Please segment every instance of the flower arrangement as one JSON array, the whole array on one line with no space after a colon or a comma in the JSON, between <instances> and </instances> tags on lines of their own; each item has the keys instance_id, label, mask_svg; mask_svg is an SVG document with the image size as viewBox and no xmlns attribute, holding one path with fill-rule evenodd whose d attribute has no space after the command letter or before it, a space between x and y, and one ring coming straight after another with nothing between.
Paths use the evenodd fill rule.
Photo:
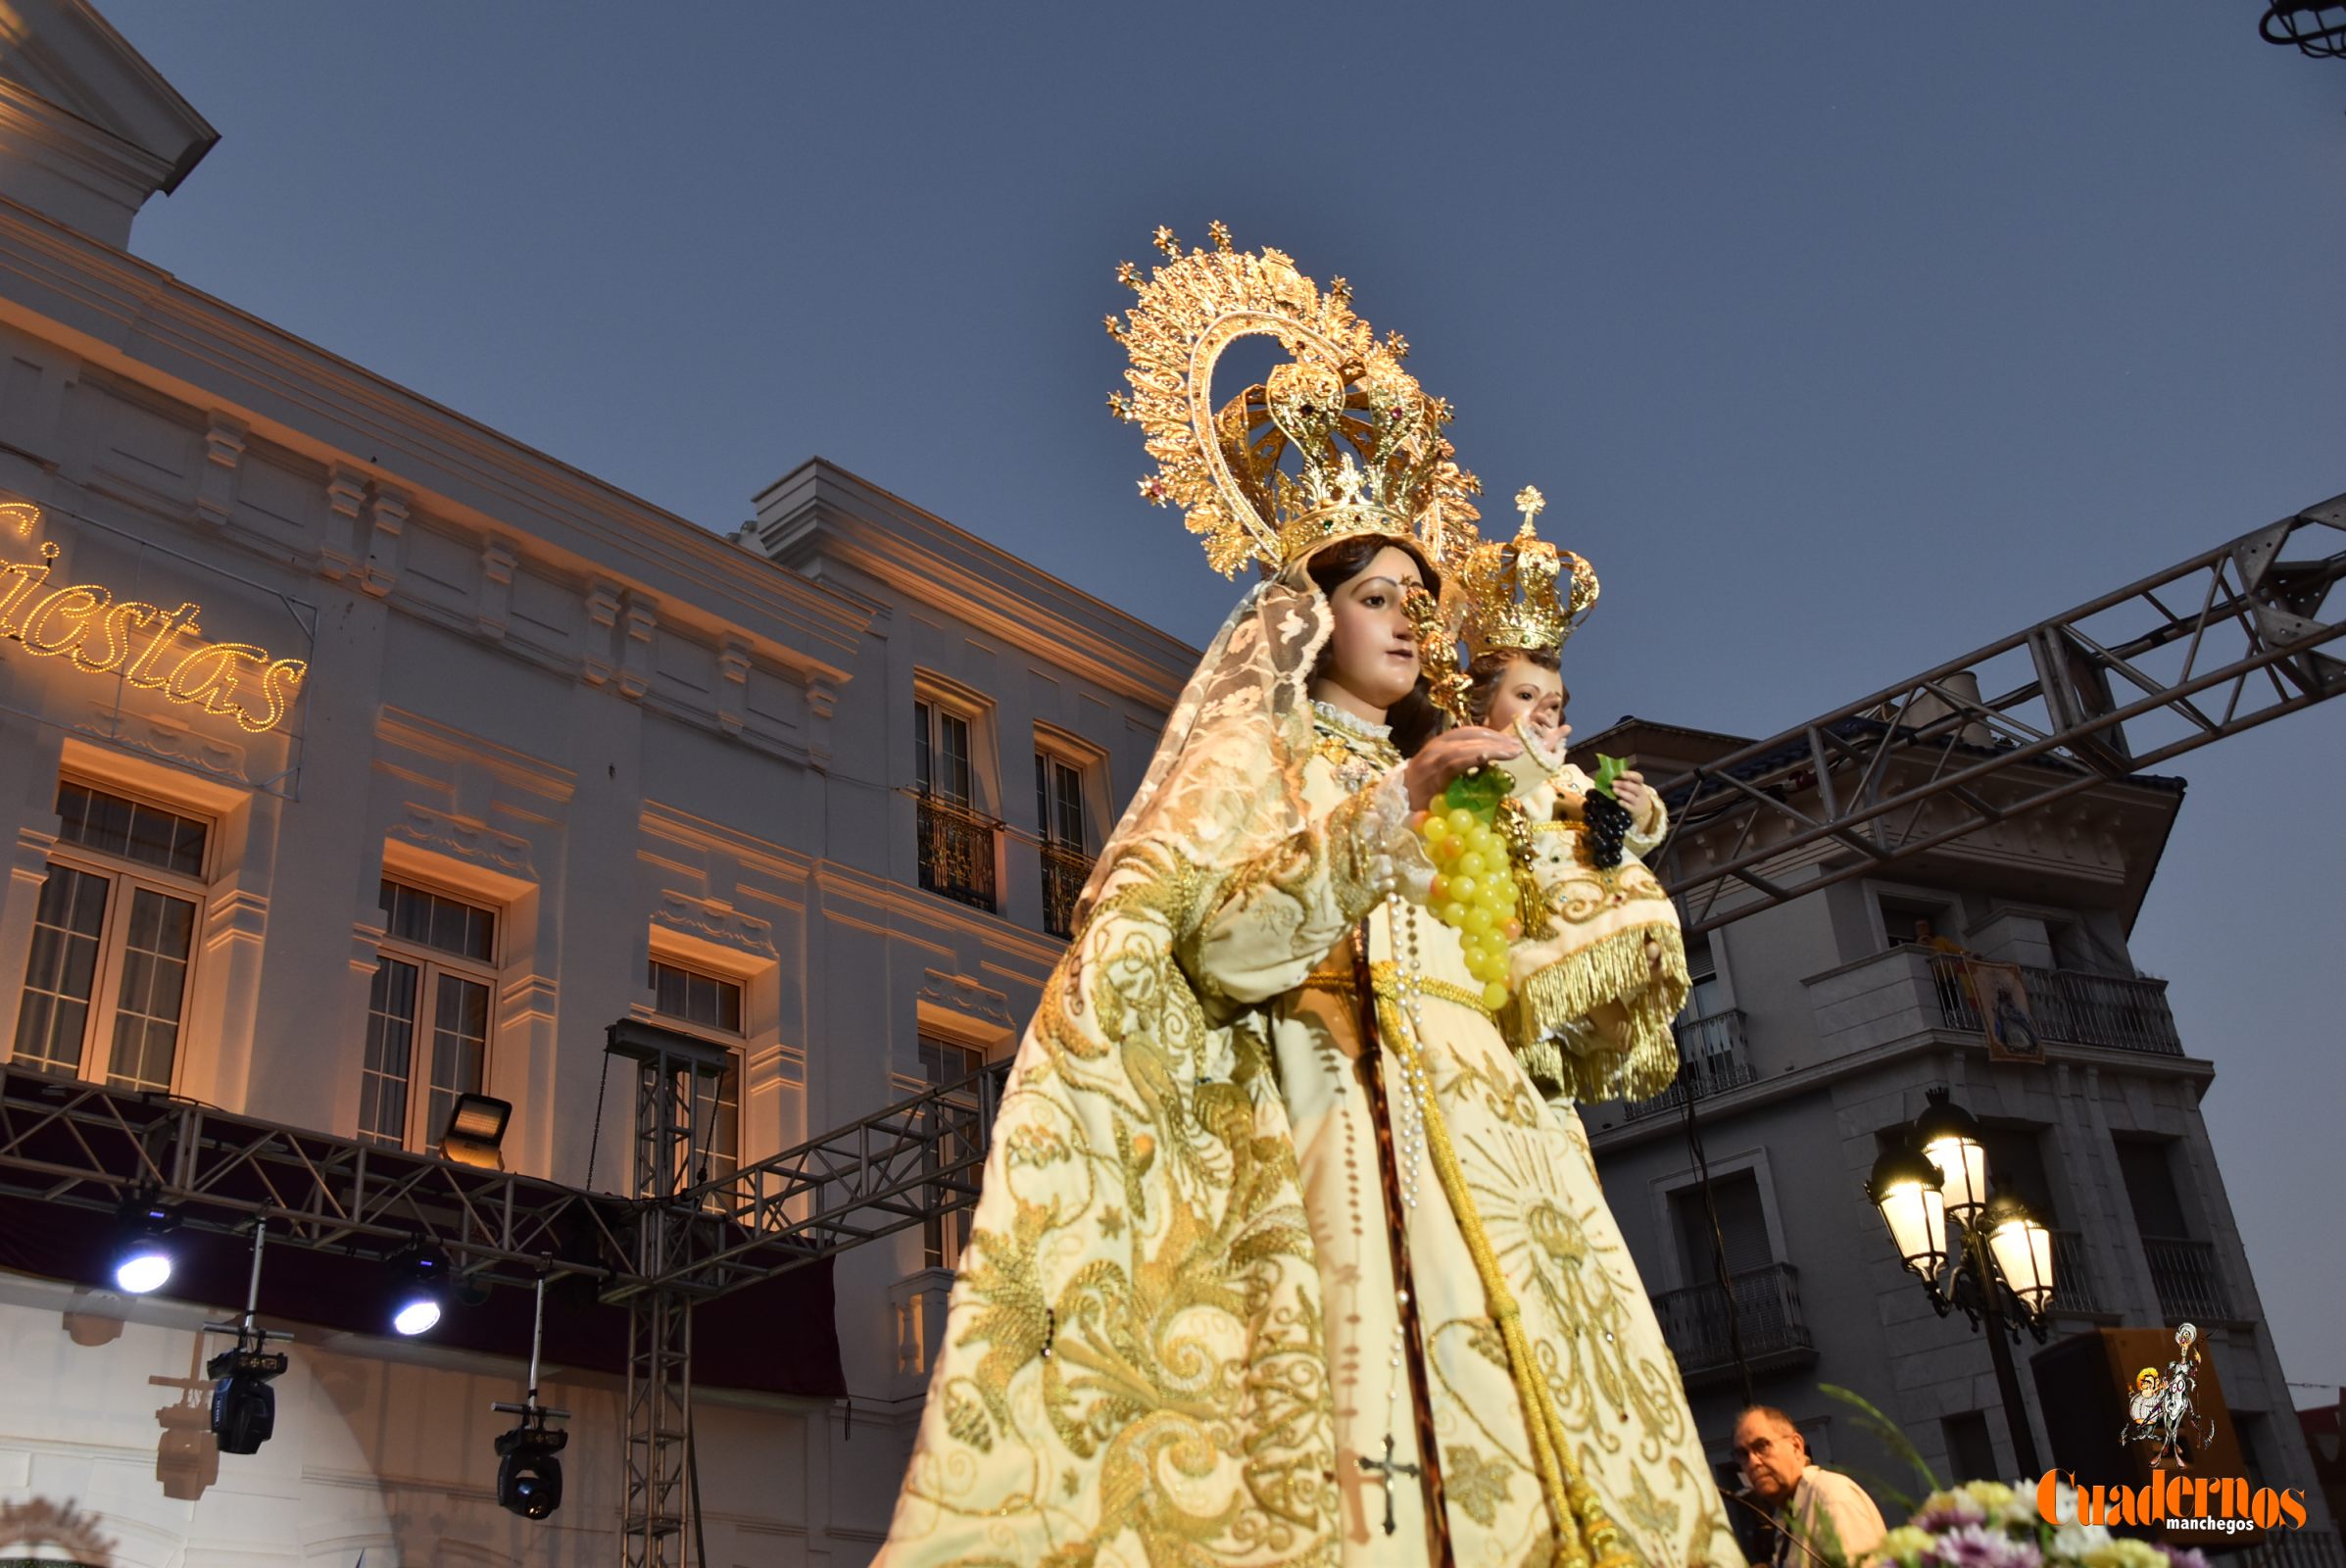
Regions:
<instances>
[{"instance_id":1,"label":"flower arrangement","mask_svg":"<svg viewBox=\"0 0 2346 1568\"><path fill-rule=\"evenodd\" d=\"M1929 1494L1907 1523L1889 1531L1877 1548L1862 1559L1863 1568L2211 1568L2203 1553L2112 1535L2105 1527L2078 1524L2076 1495L2065 1484L2055 1484L2055 1524L2040 1516L2034 1486L1976 1481Z\"/></svg>"}]
</instances>

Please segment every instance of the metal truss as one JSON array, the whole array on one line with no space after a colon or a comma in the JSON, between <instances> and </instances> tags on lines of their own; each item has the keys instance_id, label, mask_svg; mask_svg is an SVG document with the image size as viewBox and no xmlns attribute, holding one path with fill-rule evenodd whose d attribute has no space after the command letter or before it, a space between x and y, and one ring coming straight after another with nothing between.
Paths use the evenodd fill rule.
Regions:
<instances>
[{"instance_id":1,"label":"metal truss","mask_svg":"<svg viewBox=\"0 0 2346 1568\"><path fill-rule=\"evenodd\" d=\"M931 1089L729 1175L700 1184L683 1196L693 1214L660 1280L700 1297L713 1296L973 1206L1009 1062L990 1063L965 1079Z\"/></svg>"},{"instance_id":2,"label":"metal truss","mask_svg":"<svg viewBox=\"0 0 2346 1568\"><path fill-rule=\"evenodd\" d=\"M448 1252L458 1275L475 1283L528 1286L539 1277L588 1276L615 1289L638 1283L627 1224L632 1204L546 1182L329 1135L287 1128L155 1095L116 1090L0 1063L0 1192L110 1211L126 1196L142 1192L178 1209L182 1226L218 1233L239 1232L266 1218L275 1239L319 1249L391 1251L421 1238Z\"/></svg>"},{"instance_id":3,"label":"metal truss","mask_svg":"<svg viewBox=\"0 0 2346 1568\"><path fill-rule=\"evenodd\" d=\"M635 1265L644 1286L622 1291L630 1316L623 1452L622 1559L625 1568L681 1568L690 1525L692 1298L669 1280L677 1242L693 1223L691 1202L682 1196L707 1156L697 1111L706 1103L713 1111L718 1084L730 1061L727 1052L692 1036L635 1019L623 1019L607 1030L607 1052L638 1063L633 1124L633 1179L637 1205Z\"/></svg>"},{"instance_id":4,"label":"metal truss","mask_svg":"<svg viewBox=\"0 0 2346 1568\"><path fill-rule=\"evenodd\" d=\"M586 1276L630 1311L623 1561L631 1568L681 1568L689 1528L692 1316L696 1303L974 1205L1008 1063L925 1091L741 1170L709 1178L698 1118L724 1056L691 1036L625 1019L610 1030L609 1051L637 1062L633 1198L621 1199L0 1064L0 1193L112 1211L133 1192L178 1207L185 1226L227 1233L263 1219L293 1244L339 1250L436 1242L471 1282L528 1286L542 1277ZM1650 858L1697 932L1904 858L2346 691L2346 661L2322 650L2346 632L2326 602L2346 568L2345 495L1660 785L1674 811L1672 838Z\"/></svg>"},{"instance_id":5,"label":"metal truss","mask_svg":"<svg viewBox=\"0 0 2346 1568\"><path fill-rule=\"evenodd\" d=\"M1747 745L1657 786L1674 813L1670 839L1646 860L1682 906L1689 935L1933 849L2077 793L2122 778L2346 691L2346 660L2322 649L2346 634L2346 614L2328 603L2346 567L2346 496L2339 496L1783 733Z\"/></svg>"}]
</instances>

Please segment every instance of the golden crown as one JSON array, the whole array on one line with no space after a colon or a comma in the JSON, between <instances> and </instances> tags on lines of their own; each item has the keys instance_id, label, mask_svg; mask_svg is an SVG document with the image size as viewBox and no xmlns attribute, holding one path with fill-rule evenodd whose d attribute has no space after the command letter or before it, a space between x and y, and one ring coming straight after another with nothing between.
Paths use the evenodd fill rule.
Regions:
<instances>
[{"instance_id":1,"label":"golden crown","mask_svg":"<svg viewBox=\"0 0 2346 1568\"><path fill-rule=\"evenodd\" d=\"M1333 539L1365 532L1415 540L1437 563L1471 540L1479 481L1457 466L1442 430L1452 412L1399 367L1408 345L1396 332L1380 341L1351 310L1349 285L1340 276L1324 292L1280 251L1234 252L1226 225L1213 223L1212 250L1182 252L1170 229L1158 227L1153 242L1168 260L1147 277L1129 261L1116 273L1139 297L1122 319L1110 314L1106 330L1129 350L1128 394L1110 394L1111 412L1140 426L1158 470L1139 483L1143 496L1156 505L1179 504L1190 531L1203 535L1209 563L1226 576L1249 557L1275 572ZM1212 368L1227 348L1250 335L1273 337L1291 358L1217 409L1211 401Z\"/></svg>"},{"instance_id":2,"label":"golden crown","mask_svg":"<svg viewBox=\"0 0 2346 1568\"><path fill-rule=\"evenodd\" d=\"M1465 634L1474 655L1560 648L1598 599L1599 583L1590 564L1577 553L1562 551L1536 536L1535 519L1546 503L1538 488L1526 486L1514 499L1523 522L1511 542L1483 541L1465 549L1453 571L1457 589L1466 602Z\"/></svg>"}]
</instances>

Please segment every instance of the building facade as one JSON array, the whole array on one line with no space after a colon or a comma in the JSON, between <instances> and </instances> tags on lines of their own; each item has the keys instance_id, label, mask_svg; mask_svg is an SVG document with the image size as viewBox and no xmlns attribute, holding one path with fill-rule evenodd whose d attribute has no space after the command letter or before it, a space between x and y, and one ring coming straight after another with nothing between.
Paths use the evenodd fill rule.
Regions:
<instances>
[{"instance_id":1,"label":"building facade","mask_svg":"<svg viewBox=\"0 0 2346 1568\"><path fill-rule=\"evenodd\" d=\"M1848 880L1735 918L1688 943L1694 991L1678 1030L1684 1069L1677 1085L1653 1101L1583 1107L1599 1172L1661 1317L1721 1480L1737 1485L1729 1440L1744 1393L1728 1309L1757 1401L1784 1408L1824 1461L1914 1492L1917 1483L1822 1386L1850 1390L1892 1419L1942 1480L2021 1477L1986 1342L1959 1312L1942 1318L1899 1258L1864 1186L1884 1144L1926 1109L1928 1091L1940 1087L1982 1123L1989 1179L2027 1202L2054 1233L2051 1342L2093 1328L2199 1326L2252 1476L2320 1494L2199 1106L2216 1064L2178 1035L2160 981L2136 970L2126 941L2184 794L2180 782L2137 774L1897 862L1882 876ZM1994 1060L1968 971L1973 958L2020 966L2041 1060ZM1719 760L1744 741L1631 719L1583 745L1637 760L1656 778ZM2270 1548L2310 1564L2339 1561L2335 1529L2312 1501L2309 1531ZM2039 1459L2052 1452L2030 1339L2013 1350ZM1794 888L1835 847L1811 848L1766 866L1769 880Z\"/></svg>"},{"instance_id":2,"label":"building facade","mask_svg":"<svg viewBox=\"0 0 2346 1568\"><path fill-rule=\"evenodd\" d=\"M126 252L138 206L184 175L215 138L206 123L79 0L10 3L0 77L0 823L11 858L0 903L0 1069L16 1087L90 1082L414 1154L433 1152L463 1093L512 1104L500 1153L508 1169L593 1193L630 1193L629 1082L605 1056L605 1026L635 1018L688 1033L723 1053L695 1108L709 1171L758 1159L1012 1049L1114 805L1133 791L1196 653L843 470L810 461L758 497L758 521L731 538L665 514L194 290ZM573 1563L617 1556L622 1382L611 1373L551 1365L544 1401L572 1411L563 1507L534 1525L496 1508L493 1400L517 1398L527 1334L491 1353L295 1321L274 1437L250 1456L210 1446L204 1323L242 1299L125 1298L16 1253L1 1280L0 1505L75 1507L97 1518L119 1564ZM836 1260L836 1365L796 1394L700 1367L695 1396L698 1512L710 1561L861 1562L885 1531L958 1240L950 1221L904 1230Z\"/></svg>"},{"instance_id":3,"label":"building facade","mask_svg":"<svg viewBox=\"0 0 2346 1568\"><path fill-rule=\"evenodd\" d=\"M657 1022L711 1046L724 1064L693 1105L710 1170L756 1161L1008 1054L1059 950L1090 858L1138 781L1196 652L835 466L806 462L755 497L756 518L730 539L667 514L184 285L127 253L139 207L194 170L214 132L82 0L0 0L0 1071L12 1086L93 1083L415 1156L433 1152L461 1094L511 1103L500 1155L510 1169L591 1193L632 1190L626 1089L603 1049L612 1020ZM2057 1227L2061 1325L2202 1323L2254 1464L2275 1476L2309 1469L2196 1103L2212 1079L2125 948L2180 792L2134 779L1921 861L1745 918L1698 943L1683 1085L1657 1105L1587 1107L1603 1178L1721 1459L1737 1394L1705 1228L1716 1210L1757 1393L1800 1417L1829 1460L1879 1463L1818 1383L1846 1385L1890 1413L1942 1472L2013 1472L1984 1348L1905 1279L1860 1188L1882 1134L1943 1083L1992 1129L1991 1159ZM210 1443L206 1323L237 1298L124 1298L17 1250L0 1272L0 1516L96 1532L120 1565L608 1562L620 1530L623 1382L606 1369L553 1363L544 1396L570 1411L566 1501L541 1524L496 1507L493 1401L516 1396L525 1343L459 1348L296 1318L271 1442L233 1456ZM931 1363L960 1235L949 1217L838 1254L829 1323L773 1322L775 1353L813 1340L826 1369L796 1390L702 1368L695 1387L696 1516L712 1562L860 1563L882 1537ZM1917 918L1976 953L2024 964L2047 1038L2042 1065L1993 1065L1947 956L1911 942ZM1658 776L1725 751L1725 739L1648 725L1604 740ZM1691 1098L1712 1182L1705 1210L1681 1113Z\"/></svg>"}]
</instances>

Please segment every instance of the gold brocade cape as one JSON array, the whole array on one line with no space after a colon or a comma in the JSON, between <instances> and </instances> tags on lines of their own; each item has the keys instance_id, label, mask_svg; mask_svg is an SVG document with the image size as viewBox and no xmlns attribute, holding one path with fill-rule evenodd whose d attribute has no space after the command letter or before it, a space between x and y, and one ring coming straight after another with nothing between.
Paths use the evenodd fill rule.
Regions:
<instances>
[{"instance_id":1,"label":"gold brocade cape","mask_svg":"<svg viewBox=\"0 0 2346 1568\"><path fill-rule=\"evenodd\" d=\"M1102 854L1078 907L1075 938L1047 983L1002 1102L918 1438L882 1562L1084 1565L1119 1538L1138 1541L1148 1562L1246 1565L1314 1561L1325 1555L1333 1519L1333 1427L1316 1272L1286 1116L1261 1039L1242 1027L1215 1026L1176 956L1232 877L1260 856L1307 854L1299 766L1309 745L1308 674L1331 626L1325 601L1303 580L1261 582L1232 613L1183 693L1148 776Z\"/></svg>"},{"instance_id":2,"label":"gold brocade cape","mask_svg":"<svg viewBox=\"0 0 2346 1568\"><path fill-rule=\"evenodd\" d=\"M1430 1529L1455 1541L1459 1565L1736 1563L1673 1360L1603 1198L1577 1118L1540 1102L1470 987L1456 935L1391 891L1401 854L1420 855L1384 742L1313 727L1305 681L1330 626L1326 603L1298 574L1258 585L1227 621L1180 700L1151 768L1085 890L1070 947L1047 984L1000 1110L919 1431L882 1563L1153 1568L1428 1562ZM1365 1460L1418 1461L1389 1248L1361 1071L1379 1071L1394 1099L1407 1234L1448 1513L1429 1522L1422 1491L1403 1474L1370 1479ZM1581 1520L1607 1526L1601 1555L1558 1542L1555 1493L1536 1475L1526 1439L1562 1446ZM1347 937L1366 933L1385 1052L1363 1044ZM1379 1515L1397 1504L1405 1525L1387 1535ZM1387 996L1388 972L1421 994Z\"/></svg>"}]
</instances>

